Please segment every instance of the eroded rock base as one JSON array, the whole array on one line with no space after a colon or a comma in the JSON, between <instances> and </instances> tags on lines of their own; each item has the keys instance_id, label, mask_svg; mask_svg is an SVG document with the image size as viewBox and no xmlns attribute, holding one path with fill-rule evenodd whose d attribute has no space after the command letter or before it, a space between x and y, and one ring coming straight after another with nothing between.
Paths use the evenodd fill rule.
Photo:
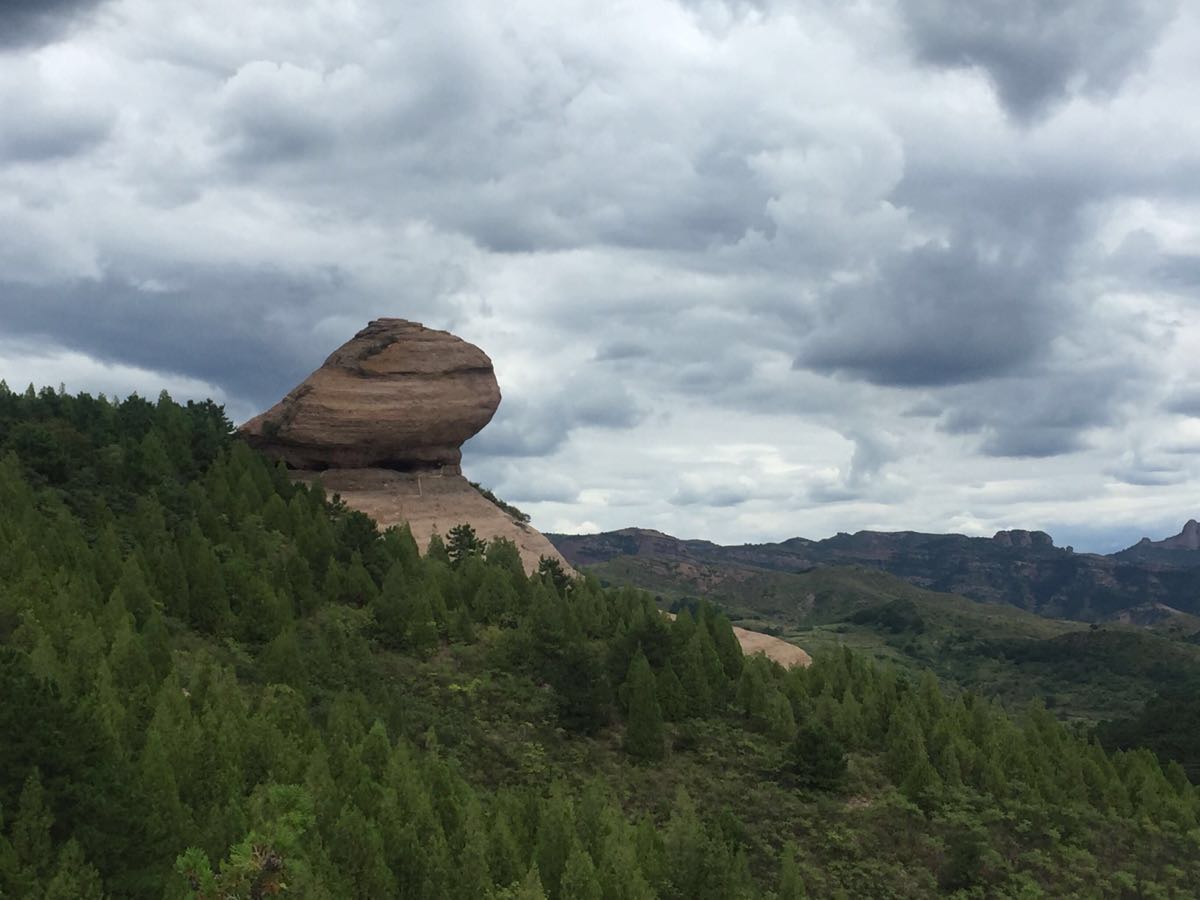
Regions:
<instances>
[{"instance_id":1,"label":"eroded rock base","mask_svg":"<svg viewBox=\"0 0 1200 900\"><path fill-rule=\"evenodd\" d=\"M575 573L573 569L544 535L528 524L518 522L482 495L460 474L449 468L407 472L379 468L329 469L321 472L293 471L293 477L308 482L319 479L328 494L338 493L349 507L372 517L382 529L407 522L423 554L433 533L438 533L445 539L450 529L459 524L467 522L482 539L506 538L517 546L527 573L536 570L541 556L558 559L566 572Z\"/></svg>"}]
</instances>

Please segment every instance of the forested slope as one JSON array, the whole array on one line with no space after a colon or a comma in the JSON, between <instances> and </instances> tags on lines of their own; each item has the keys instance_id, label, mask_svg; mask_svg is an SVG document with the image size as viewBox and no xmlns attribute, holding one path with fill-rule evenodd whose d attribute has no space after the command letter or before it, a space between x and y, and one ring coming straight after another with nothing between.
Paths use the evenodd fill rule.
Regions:
<instances>
[{"instance_id":1,"label":"forested slope","mask_svg":"<svg viewBox=\"0 0 1200 900\"><path fill-rule=\"evenodd\" d=\"M1038 706L1014 719L974 695L945 695L931 676L914 679L839 648L788 672L760 658L743 659L727 620L707 606L668 623L646 594L563 577L550 566L528 578L511 543L480 544L466 529L422 558L405 529L378 534L370 520L301 485L234 440L219 406L0 390L0 896L25 898L410 897L630 898L1007 896L1185 897L1200 880L1200 799L1182 771L1141 750L1111 754L1069 732Z\"/></svg>"}]
</instances>

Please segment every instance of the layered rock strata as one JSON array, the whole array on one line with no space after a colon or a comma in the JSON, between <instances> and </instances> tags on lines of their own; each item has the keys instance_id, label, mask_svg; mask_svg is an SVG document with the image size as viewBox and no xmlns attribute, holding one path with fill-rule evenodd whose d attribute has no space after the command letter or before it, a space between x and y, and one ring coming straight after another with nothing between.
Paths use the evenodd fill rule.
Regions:
<instances>
[{"instance_id":1,"label":"layered rock strata","mask_svg":"<svg viewBox=\"0 0 1200 900\"><path fill-rule=\"evenodd\" d=\"M402 471L440 469L459 472L462 444L489 423L502 399L490 358L477 347L453 335L401 319L377 319L328 357L325 363L272 408L241 426L246 441L297 469L310 470L378 467Z\"/></svg>"},{"instance_id":2,"label":"layered rock strata","mask_svg":"<svg viewBox=\"0 0 1200 900\"><path fill-rule=\"evenodd\" d=\"M329 494L338 493L348 506L372 517L383 528L407 522L423 552L434 532L444 537L456 524L469 523L480 538L513 540L528 571L535 569L542 555L558 559L568 571L574 571L549 541L533 527L517 521L477 491L461 474L461 445L488 424L502 400L491 361L481 349L453 335L401 319L373 320L271 409L245 423L239 430L248 443L270 456L284 461L299 481L319 480Z\"/></svg>"}]
</instances>

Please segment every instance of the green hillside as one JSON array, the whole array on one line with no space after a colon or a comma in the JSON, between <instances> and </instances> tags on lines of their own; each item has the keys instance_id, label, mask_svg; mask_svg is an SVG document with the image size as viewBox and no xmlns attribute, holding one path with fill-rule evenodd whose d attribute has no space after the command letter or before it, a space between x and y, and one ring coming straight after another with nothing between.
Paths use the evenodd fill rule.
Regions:
<instances>
[{"instance_id":1,"label":"green hillside","mask_svg":"<svg viewBox=\"0 0 1200 900\"><path fill-rule=\"evenodd\" d=\"M551 566L529 578L510 543L481 544L465 527L422 557L406 529L378 533L370 520L302 485L234 440L219 406L0 390L0 896L46 900L121 898L461 898L1136 897L1187 896L1200 880L1200 796L1179 765L1164 766L1147 750L1109 753L1065 728L1037 704L1014 716L975 694L943 691L934 678L842 649L819 653L812 667L787 672L761 658L743 659L726 617L704 603L668 622L648 594L564 577Z\"/></svg>"},{"instance_id":2,"label":"green hillside","mask_svg":"<svg viewBox=\"0 0 1200 900\"><path fill-rule=\"evenodd\" d=\"M619 556L586 569L607 584L634 586L652 592L664 606L673 608L703 598L720 606L737 625L776 634L812 653L845 646L913 672L932 670L947 686L979 692L1015 711L1038 699L1062 718L1090 723L1134 716L1166 687L1200 682L1200 644L1173 639L1172 633L1116 624L1092 626L1076 621L1050 619L1001 603L981 603L960 596L924 590L878 569L826 566L799 573L787 573L711 563L695 564L641 555Z\"/></svg>"}]
</instances>

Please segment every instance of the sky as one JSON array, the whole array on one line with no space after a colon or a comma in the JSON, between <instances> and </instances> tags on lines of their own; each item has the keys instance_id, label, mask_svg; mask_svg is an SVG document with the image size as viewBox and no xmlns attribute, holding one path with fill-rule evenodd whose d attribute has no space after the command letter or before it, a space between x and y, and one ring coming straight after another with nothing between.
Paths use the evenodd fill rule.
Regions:
<instances>
[{"instance_id":1,"label":"sky","mask_svg":"<svg viewBox=\"0 0 1200 900\"><path fill-rule=\"evenodd\" d=\"M1 0L0 34L0 376L18 390L31 382L96 393L214 397L238 422L271 405L370 319L391 315L454 331L492 356L505 399L494 421L464 448L464 472L530 513L541 530L582 532L637 526L732 544L876 529L991 534L1004 527L1041 528L1075 549L1103 552L1174 533L1200 509L1200 8L1171 0L700 0L446 2L347 0Z\"/></svg>"}]
</instances>

